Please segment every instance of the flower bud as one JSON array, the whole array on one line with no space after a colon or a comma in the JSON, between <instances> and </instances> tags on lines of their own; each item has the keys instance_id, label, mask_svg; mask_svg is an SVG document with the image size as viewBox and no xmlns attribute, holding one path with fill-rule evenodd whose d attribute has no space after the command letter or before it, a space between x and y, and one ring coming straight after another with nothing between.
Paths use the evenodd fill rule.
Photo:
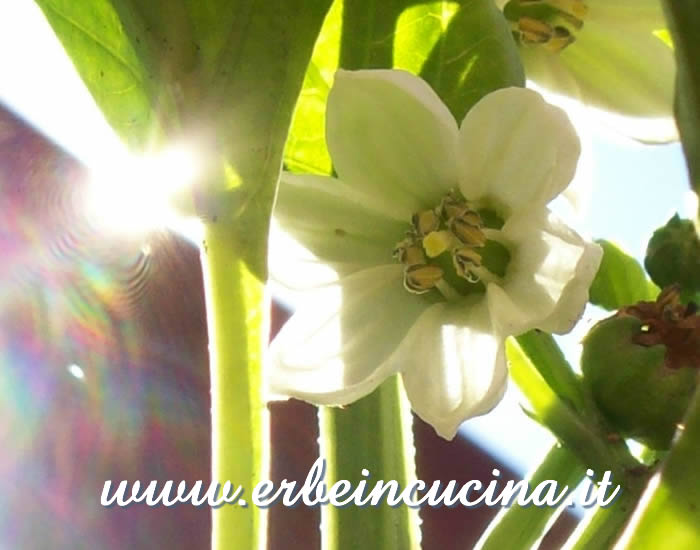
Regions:
<instances>
[{"instance_id":1,"label":"flower bud","mask_svg":"<svg viewBox=\"0 0 700 550\"><path fill-rule=\"evenodd\" d=\"M686 295L691 296L700 292L700 239L692 221L681 219L676 213L665 226L660 228L655 231L648 244L645 261L645 267L654 282L661 287L677 283Z\"/></svg>"},{"instance_id":2,"label":"flower bud","mask_svg":"<svg viewBox=\"0 0 700 550\"><path fill-rule=\"evenodd\" d=\"M615 315L598 323L585 338L581 361L585 384L611 427L625 437L635 438L653 449L667 449L670 445L677 427L682 421L696 388L700 363L700 319L693 306L679 305L677 288L671 287L660 294L656 302L644 302L622 309Z\"/></svg>"}]
</instances>

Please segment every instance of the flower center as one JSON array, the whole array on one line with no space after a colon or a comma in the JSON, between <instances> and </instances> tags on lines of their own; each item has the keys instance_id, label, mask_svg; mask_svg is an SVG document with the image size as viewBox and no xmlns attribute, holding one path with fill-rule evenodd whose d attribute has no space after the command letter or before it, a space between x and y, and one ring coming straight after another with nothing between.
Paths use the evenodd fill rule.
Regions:
<instances>
[{"instance_id":1,"label":"flower center","mask_svg":"<svg viewBox=\"0 0 700 550\"><path fill-rule=\"evenodd\" d=\"M436 289L448 300L453 301L469 294L485 291L484 282L498 281L504 276L510 259L510 251L494 238L503 225L503 221L491 210L476 210L459 192L452 190L444 197L436 207L418 212L412 216L411 225L404 239L397 244L393 253L394 258L404 265L404 286L410 293L423 294Z\"/></svg>"},{"instance_id":2,"label":"flower center","mask_svg":"<svg viewBox=\"0 0 700 550\"><path fill-rule=\"evenodd\" d=\"M576 33L582 29L585 17L589 8L583 0L510 0L503 8L504 15L510 22L513 33L517 41L524 44L541 46L548 50L556 53L561 51L574 42Z\"/></svg>"}]
</instances>

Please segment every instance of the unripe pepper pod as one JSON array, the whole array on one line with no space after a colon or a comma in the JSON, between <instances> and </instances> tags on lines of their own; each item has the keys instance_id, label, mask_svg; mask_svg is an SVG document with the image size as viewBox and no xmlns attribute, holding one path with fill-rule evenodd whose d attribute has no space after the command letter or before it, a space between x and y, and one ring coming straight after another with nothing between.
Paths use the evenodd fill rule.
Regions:
<instances>
[{"instance_id":1,"label":"unripe pepper pod","mask_svg":"<svg viewBox=\"0 0 700 550\"><path fill-rule=\"evenodd\" d=\"M610 425L623 436L635 439L654 449L667 449L670 445L677 427L681 422L696 389L700 367L700 319L693 305L680 305L678 288L670 287L660 294L656 302L644 302L621 309L617 314L598 323L585 338L581 362L585 384Z\"/></svg>"}]
</instances>

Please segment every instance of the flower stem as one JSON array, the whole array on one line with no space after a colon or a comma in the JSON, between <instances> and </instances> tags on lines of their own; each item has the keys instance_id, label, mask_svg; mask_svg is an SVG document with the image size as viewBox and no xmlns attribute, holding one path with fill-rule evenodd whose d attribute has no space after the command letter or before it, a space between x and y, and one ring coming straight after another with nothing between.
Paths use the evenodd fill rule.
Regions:
<instances>
[{"instance_id":1,"label":"flower stem","mask_svg":"<svg viewBox=\"0 0 700 550\"><path fill-rule=\"evenodd\" d=\"M593 411L585 410L587 414L583 415L555 392L542 374L557 368L554 364L545 367L541 364L535 366L532 358L520 341L511 338L506 341L507 354L511 365L510 372L511 376L530 403L532 414L584 463L598 472L611 471L614 478L621 484L628 471L634 470L641 465L630 454L623 441L610 441L603 425L596 419L592 419ZM546 378L555 380L554 373L549 373Z\"/></svg>"},{"instance_id":2,"label":"flower stem","mask_svg":"<svg viewBox=\"0 0 700 550\"><path fill-rule=\"evenodd\" d=\"M647 488L630 524L625 532L619 547L628 550L648 550L665 547L670 548L700 548L700 469L697 464L700 453L700 391L696 390L696 394L690 406L683 424L684 428L678 435L674 444Z\"/></svg>"},{"instance_id":3,"label":"flower stem","mask_svg":"<svg viewBox=\"0 0 700 550\"><path fill-rule=\"evenodd\" d=\"M367 479L367 495L379 480L396 480L402 489L415 478L414 455L411 412L397 375L386 381L370 395L344 408L324 408L320 409L321 455L328 461L326 480L329 487L338 480L349 480L355 488L360 480ZM374 550L414 549L420 547L419 512L402 504L392 508L384 500L378 507L369 505L363 508L352 505L342 508L327 506L323 509L322 526L323 548L327 550L351 550L359 548L370 548ZM370 471L370 478L361 477L363 467Z\"/></svg>"},{"instance_id":4,"label":"flower stem","mask_svg":"<svg viewBox=\"0 0 700 550\"><path fill-rule=\"evenodd\" d=\"M604 508L597 508L583 521L579 525L567 542L564 548L568 550L586 550L592 548L612 548L633 512L646 484L647 476L642 476L632 481L631 476L627 476L627 481L622 489L618 498L610 505Z\"/></svg>"},{"instance_id":5,"label":"flower stem","mask_svg":"<svg viewBox=\"0 0 700 550\"><path fill-rule=\"evenodd\" d=\"M262 359L263 344L266 340L265 322L266 304L263 282L249 271L246 263L241 260L231 237L231 228L226 224L212 223L207 225L201 255L203 268L210 350L212 430L212 464L213 480L223 484L229 479L234 487L240 485L246 491L241 497L245 500L255 486L268 472L268 414L263 400ZM248 498L246 508L238 503L228 504L213 510L212 549L217 550L242 549L251 550L266 548L266 511L254 506Z\"/></svg>"},{"instance_id":6,"label":"flower stem","mask_svg":"<svg viewBox=\"0 0 700 550\"><path fill-rule=\"evenodd\" d=\"M536 546L537 541L547 532L548 526L557 513L567 503L563 502L559 508L547 506L539 507L531 505L524 507L514 503L509 508L503 508L490 524L487 531L483 535L475 548L481 550L498 550L511 547L516 540L519 548L528 548ZM585 476L585 469L583 465L571 451L565 447L557 444L547 454L543 461L528 478L528 484L531 490L547 480L555 480L562 488L566 484L572 491Z\"/></svg>"}]
</instances>

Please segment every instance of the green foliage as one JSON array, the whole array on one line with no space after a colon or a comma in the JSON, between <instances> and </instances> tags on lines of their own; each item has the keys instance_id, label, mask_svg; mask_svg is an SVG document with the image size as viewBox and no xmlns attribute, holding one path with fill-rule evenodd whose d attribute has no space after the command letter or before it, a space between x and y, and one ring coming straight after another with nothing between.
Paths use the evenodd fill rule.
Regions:
<instances>
[{"instance_id":1,"label":"green foliage","mask_svg":"<svg viewBox=\"0 0 700 550\"><path fill-rule=\"evenodd\" d=\"M66 0L37 0L107 119L130 147L140 152L180 139L192 141L206 153L205 172L196 190L196 212L206 220L229 224L236 248L261 280L265 279L267 228L280 167L281 156L291 117L313 45L330 0L263 3L252 0L190 0L141 2L136 0L87 0L79 3Z\"/></svg>"},{"instance_id":2,"label":"green foliage","mask_svg":"<svg viewBox=\"0 0 700 550\"><path fill-rule=\"evenodd\" d=\"M598 243L603 247L604 255L598 272L590 289L590 302L608 310L615 310L621 307L641 301L653 300L658 292L658 288L648 281L645 273L640 264L632 257L627 254L611 242L599 239Z\"/></svg>"},{"instance_id":3,"label":"green foliage","mask_svg":"<svg viewBox=\"0 0 700 550\"><path fill-rule=\"evenodd\" d=\"M166 86L158 86L151 59L146 61L145 29L140 35L130 36L119 14L119 7L124 8L124 4L105 0L91 0L84 2L76 2L69 0L36 0L70 56L79 73L109 122L123 139L134 149L142 149L152 140L160 140L163 135L163 118L174 118L174 102L171 89Z\"/></svg>"},{"instance_id":4,"label":"green foliage","mask_svg":"<svg viewBox=\"0 0 700 550\"><path fill-rule=\"evenodd\" d=\"M284 155L285 165L292 171L330 174L331 162L325 147L325 105L335 69L399 68L418 74L430 84L460 122L470 107L486 94L502 87L524 85L524 74L515 43L505 21L492 0L418 3L414 0L394 0L382 2L369 2L354 0L336 0L324 24L307 71Z\"/></svg>"},{"instance_id":5,"label":"green foliage","mask_svg":"<svg viewBox=\"0 0 700 550\"><path fill-rule=\"evenodd\" d=\"M655 231L648 244L645 261L645 267L654 282L660 287L664 287L674 284L678 284L685 295L692 296L700 291L700 240L692 220L682 220L676 213L665 226L660 228Z\"/></svg>"},{"instance_id":6,"label":"green foliage","mask_svg":"<svg viewBox=\"0 0 700 550\"><path fill-rule=\"evenodd\" d=\"M459 123L472 106L481 98L494 90L510 86L524 86L525 76L515 43L508 25L492 0L475 0L464 3L451 19L442 37L432 48L419 74L433 86Z\"/></svg>"},{"instance_id":7,"label":"green foliage","mask_svg":"<svg viewBox=\"0 0 700 550\"><path fill-rule=\"evenodd\" d=\"M700 43L697 39L697 30L700 26L700 5L694 0L662 0L674 45L678 70L676 85L675 114L690 174L691 186L700 195L700 67L697 61L700 57Z\"/></svg>"},{"instance_id":8,"label":"green foliage","mask_svg":"<svg viewBox=\"0 0 700 550\"><path fill-rule=\"evenodd\" d=\"M698 466L698 456L700 456L700 398L695 397L684 422L685 427L678 440L662 465L658 482L643 503L638 520L630 525L624 538L625 544L619 547L628 550L655 550L659 548L692 549L700 547L700 470Z\"/></svg>"}]
</instances>

